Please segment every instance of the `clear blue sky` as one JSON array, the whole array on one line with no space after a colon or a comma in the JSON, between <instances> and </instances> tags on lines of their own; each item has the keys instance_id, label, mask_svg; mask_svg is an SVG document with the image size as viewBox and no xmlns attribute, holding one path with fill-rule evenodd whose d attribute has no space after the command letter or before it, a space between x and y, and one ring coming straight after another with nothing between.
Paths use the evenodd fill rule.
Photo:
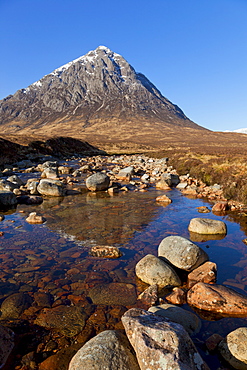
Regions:
<instances>
[{"instance_id":1,"label":"clear blue sky","mask_svg":"<svg viewBox=\"0 0 247 370\"><path fill-rule=\"evenodd\" d=\"M181 108L190 119L207 128L221 131L247 127L247 0L127 0L121 1L109 0L0 0L0 36L1 46L0 69L0 99L36 81L60 66L84 54L100 45L104 45L123 56L137 71L146 75L166 97Z\"/></svg>"}]
</instances>

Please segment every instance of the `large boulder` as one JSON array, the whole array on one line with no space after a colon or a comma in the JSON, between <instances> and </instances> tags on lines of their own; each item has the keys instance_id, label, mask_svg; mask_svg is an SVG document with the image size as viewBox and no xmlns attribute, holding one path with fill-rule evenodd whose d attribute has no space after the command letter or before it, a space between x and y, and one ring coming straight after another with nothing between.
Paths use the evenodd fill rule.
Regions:
<instances>
[{"instance_id":1,"label":"large boulder","mask_svg":"<svg viewBox=\"0 0 247 370\"><path fill-rule=\"evenodd\" d=\"M161 288L181 285L181 281L176 272L172 268L172 267L167 264L163 261L154 255L148 254L140 260L137 264L135 268L136 276L144 282L150 285L157 284L159 288Z\"/></svg>"},{"instance_id":2,"label":"large boulder","mask_svg":"<svg viewBox=\"0 0 247 370\"><path fill-rule=\"evenodd\" d=\"M199 282L188 291L187 296L187 300L188 304L199 309L212 312L213 313L217 313L223 316L234 317L245 317L247 314L247 296L241 294L232 289L222 285L214 284L207 284Z\"/></svg>"},{"instance_id":3,"label":"large boulder","mask_svg":"<svg viewBox=\"0 0 247 370\"><path fill-rule=\"evenodd\" d=\"M247 369L247 327L240 327L233 331L228 334L225 339L220 342L218 348L221 355L234 369L243 370Z\"/></svg>"},{"instance_id":4,"label":"large boulder","mask_svg":"<svg viewBox=\"0 0 247 370\"><path fill-rule=\"evenodd\" d=\"M10 191L2 190L0 190L0 207L9 207L13 206L17 204L17 199L15 194Z\"/></svg>"},{"instance_id":5,"label":"large boulder","mask_svg":"<svg viewBox=\"0 0 247 370\"><path fill-rule=\"evenodd\" d=\"M202 218L192 218L190 222L188 229L189 231L200 234L226 234L227 232L226 224L222 221L210 219Z\"/></svg>"},{"instance_id":6,"label":"large boulder","mask_svg":"<svg viewBox=\"0 0 247 370\"><path fill-rule=\"evenodd\" d=\"M41 179L39 184L37 188L38 192L42 195L53 196L63 196L65 193L65 189L64 185L61 181L53 179Z\"/></svg>"},{"instance_id":7,"label":"large boulder","mask_svg":"<svg viewBox=\"0 0 247 370\"><path fill-rule=\"evenodd\" d=\"M125 335L119 332L112 330L106 330L89 340L73 357L69 365L69 370L100 370L104 369L119 370L140 370L140 368L135 357L134 352Z\"/></svg>"},{"instance_id":8,"label":"large boulder","mask_svg":"<svg viewBox=\"0 0 247 370\"><path fill-rule=\"evenodd\" d=\"M93 191L102 191L108 189L110 183L110 179L105 173L99 172L89 176L86 180L86 186L88 190Z\"/></svg>"},{"instance_id":9,"label":"large boulder","mask_svg":"<svg viewBox=\"0 0 247 370\"><path fill-rule=\"evenodd\" d=\"M169 304L161 304L163 305L153 306L148 309L148 311L160 316L170 319L170 320L183 326L184 328L188 333L190 335L194 333L198 333L200 330L201 326L201 322L199 318L195 314L180 307L175 305Z\"/></svg>"},{"instance_id":10,"label":"large boulder","mask_svg":"<svg viewBox=\"0 0 247 370\"><path fill-rule=\"evenodd\" d=\"M161 175L161 179L160 180L161 182L165 182L168 186L172 187L173 186L177 186L179 184L180 180L178 175L177 174L165 173Z\"/></svg>"},{"instance_id":11,"label":"large boulder","mask_svg":"<svg viewBox=\"0 0 247 370\"><path fill-rule=\"evenodd\" d=\"M14 347L14 337L15 335L13 331L6 327L2 326L0 326L0 369L4 366L11 352Z\"/></svg>"},{"instance_id":12,"label":"large boulder","mask_svg":"<svg viewBox=\"0 0 247 370\"><path fill-rule=\"evenodd\" d=\"M169 370L176 369L204 370L208 369L207 365L204 362L197 351L189 335L181 325L170 321L170 320L146 311L145 310L133 308L127 311L122 317L122 322L129 340L135 350L138 362L141 370L158 370L156 369Z\"/></svg>"},{"instance_id":13,"label":"large boulder","mask_svg":"<svg viewBox=\"0 0 247 370\"><path fill-rule=\"evenodd\" d=\"M158 256L164 258L168 261L173 265L183 270L191 271L203 263L208 260L208 256L206 252L196 245L187 239L180 236L168 236L162 240L158 248Z\"/></svg>"},{"instance_id":14,"label":"large boulder","mask_svg":"<svg viewBox=\"0 0 247 370\"><path fill-rule=\"evenodd\" d=\"M129 167L124 168L120 170L120 171L116 176L118 179L122 180L126 180L131 179L131 176L133 176L135 172L133 166L129 166Z\"/></svg>"}]
</instances>

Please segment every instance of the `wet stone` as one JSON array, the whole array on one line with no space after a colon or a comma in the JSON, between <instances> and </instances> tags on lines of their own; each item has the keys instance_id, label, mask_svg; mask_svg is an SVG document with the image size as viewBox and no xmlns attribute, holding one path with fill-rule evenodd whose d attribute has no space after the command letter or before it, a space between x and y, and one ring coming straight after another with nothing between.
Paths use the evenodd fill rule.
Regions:
<instances>
[{"instance_id":1,"label":"wet stone","mask_svg":"<svg viewBox=\"0 0 247 370\"><path fill-rule=\"evenodd\" d=\"M32 298L28 295L23 293L14 293L8 297L2 302L1 309L1 313L0 320L9 319L18 319L24 311L26 309L31 306L32 302Z\"/></svg>"},{"instance_id":2,"label":"wet stone","mask_svg":"<svg viewBox=\"0 0 247 370\"><path fill-rule=\"evenodd\" d=\"M130 306L135 304L137 299L134 285L130 284L120 283L111 283L109 284L99 284L97 285L89 291L89 296L92 300L94 304L99 305L99 304L110 305L117 305Z\"/></svg>"},{"instance_id":3,"label":"wet stone","mask_svg":"<svg viewBox=\"0 0 247 370\"><path fill-rule=\"evenodd\" d=\"M5 364L10 354L14 347L14 337L15 335L13 331L6 327L2 326L0 326L0 368L2 368Z\"/></svg>"},{"instance_id":4,"label":"wet stone","mask_svg":"<svg viewBox=\"0 0 247 370\"><path fill-rule=\"evenodd\" d=\"M90 255L91 255L95 257L112 258L118 258L122 256L122 254L118 247L110 246L95 246L90 248Z\"/></svg>"},{"instance_id":5,"label":"wet stone","mask_svg":"<svg viewBox=\"0 0 247 370\"><path fill-rule=\"evenodd\" d=\"M63 306L61 305L51 309L47 308L44 308L35 320L35 324L39 325L47 329L55 329L67 337L71 337L77 334L82 331L85 325L85 321L87 316L83 308L75 306Z\"/></svg>"}]
</instances>

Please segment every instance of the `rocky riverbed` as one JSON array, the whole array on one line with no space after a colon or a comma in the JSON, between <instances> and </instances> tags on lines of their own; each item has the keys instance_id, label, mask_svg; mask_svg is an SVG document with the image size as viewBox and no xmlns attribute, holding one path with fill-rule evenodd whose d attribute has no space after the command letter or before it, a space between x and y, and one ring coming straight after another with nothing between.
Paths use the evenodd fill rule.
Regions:
<instances>
[{"instance_id":1,"label":"rocky riverbed","mask_svg":"<svg viewBox=\"0 0 247 370\"><path fill-rule=\"evenodd\" d=\"M100 368L105 354L118 354L115 369L157 369L158 363L163 364L161 369L184 368L206 369L206 362L210 369L245 368L244 347L232 355L227 345L227 337L231 332L232 343L239 347L236 337L245 338L246 316L245 308L247 272L245 266L247 255L246 247L243 241L246 235L233 220L236 214L245 223L245 206L224 199L220 185L209 187L188 175L180 177L165 158L158 160L140 155L124 156L101 156L76 158L58 162L55 158L44 157L39 163L29 160L2 167L0 182L0 255L1 269L0 273L1 325L0 338L3 350L0 359L3 369L40 369L79 369L83 367L75 361L90 353L95 360L87 368ZM160 346L155 334L163 336L163 341L177 341L178 345L169 350ZM101 355L93 352L98 340L108 346ZM143 352L139 350L143 345L143 336L149 337L150 346ZM156 279L158 268L163 270L161 282ZM238 311L229 308L238 299ZM217 297L221 297L221 303L217 304ZM170 356L161 357L168 351ZM233 334L236 329L242 334ZM133 338L133 331L139 334Z\"/></svg>"}]
</instances>

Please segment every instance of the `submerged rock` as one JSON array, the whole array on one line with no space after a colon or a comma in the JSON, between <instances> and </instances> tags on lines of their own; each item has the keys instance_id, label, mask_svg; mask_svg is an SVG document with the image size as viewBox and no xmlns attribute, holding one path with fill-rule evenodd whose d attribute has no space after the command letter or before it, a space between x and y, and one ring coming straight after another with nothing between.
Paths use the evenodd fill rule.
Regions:
<instances>
[{"instance_id":1,"label":"submerged rock","mask_svg":"<svg viewBox=\"0 0 247 370\"><path fill-rule=\"evenodd\" d=\"M227 232L226 224L222 221L210 219L202 218L192 218L190 222L188 229L189 231L200 234L226 234Z\"/></svg>"},{"instance_id":2,"label":"submerged rock","mask_svg":"<svg viewBox=\"0 0 247 370\"><path fill-rule=\"evenodd\" d=\"M110 246L95 246L90 248L90 255L97 257L112 258L118 258L122 256L122 254L118 247Z\"/></svg>"},{"instance_id":3,"label":"submerged rock","mask_svg":"<svg viewBox=\"0 0 247 370\"><path fill-rule=\"evenodd\" d=\"M24 311L25 310L30 307L32 303L32 299L28 294L22 293L14 293L6 298L2 303L1 308L1 313L0 320L9 319L18 319Z\"/></svg>"},{"instance_id":4,"label":"submerged rock","mask_svg":"<svg viewBox=\"0 0 247 370\"><path fill-rule=\"evenodd\" d=\"M170 266L160 259L154 255L148 254L139 261L136 266L135 269L137 277L141 279L144 282L150 285L157 284L159 288L162 288L170 286L177 286L181 285L181 280L171 266Z\"/></svg>"},{"instance_id":5,"label":"submerged rock","mask_svg":"<svg viewBox=\"0 0 247 370\"><path fill-rule=\"evenodd\" d=\"M163 257L173 265L183 270L190 271L194 269L200 265L204 262L208 260L208 256L206 252L196 245L187 239L180 236L168 236L162 240L158 248L158 256Z\"/></svg>"},{"instance_id":6,"label":"submerged rock","mask_svg":"<svg viewBox=\"0 0 247 370\"><path fill-rule=\"evenodd\" d=\"M135 350L138 362L141 370L155 370L159 369L166 370L179 369L202 370L209 369L200 356L188 334L182 326L167 319L144 310L132 308L122 316L122 321L129 340Z\"/></svg>"},{"instance_id":7,"label":"submerged rock","mask_svg":"<svg viewBox=\"0 0 247 370\"><path fill-rule=\"evenodd\" d=\"M89 296L92 300L94 304L99 305L99 304L108 305L120 305L127 306L134 305L136 302L137 296L136 298L136 293L134 285L130 284L122 283L111 283L107 284L98 284L93 288L89 292Z\"/></svg>"},{"instance_id":8,"label":"submerged rock","mask_svg":"<svg viewBox=\"0 0 247 370\"><path fill-rule=\"evenodd\" d=\"M134 352L125 335L115 330L106 330L89 340L73 357L69 365L69 370L77 370L81 369L92 370L100 370L104 369L119 370L140 370L140 368L135 357Z\"/></svg>"},{"instance_id":9,"label":"submerged rock","mask_svg":"<svg viewBox=\"0 0 247 370\"><path fill-rule=\"evenodd\" d=\"M72 306L67 306L62 305L52 308L44 308L40 313L36 319L35 324L39 325L47 329L55 329L67 337L71 337L81 332L85 326L85 322L87 315L82 307Z\"/></svg>"}]
</instances>

